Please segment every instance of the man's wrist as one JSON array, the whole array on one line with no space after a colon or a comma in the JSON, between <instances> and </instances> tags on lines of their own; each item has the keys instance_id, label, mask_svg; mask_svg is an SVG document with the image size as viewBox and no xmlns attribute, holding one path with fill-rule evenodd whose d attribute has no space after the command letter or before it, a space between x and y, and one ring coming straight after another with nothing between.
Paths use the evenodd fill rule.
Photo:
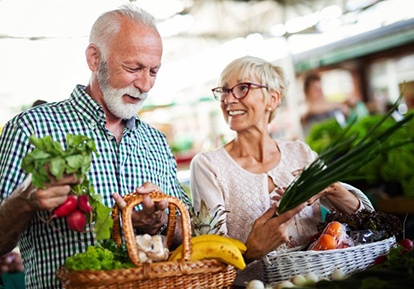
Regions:
<instances>
[{"instance_id":1,"label":"man's wrist","mask_svg":"<svg viewBox=\"0 0 414 289\"><path fill-rule=\"evenodd\" d=\"M166 235L167 230L168 226L168 225L169 224L165 223L161 225L156 232L155 235Z\"/></svg>"},{"instance_id":2,"label":"man's wrist","mask_svg":"<svg viewBox=\"0 0 414 289\"><path fill-rule=\"evenodd\" d=\"M165 223L163 224L157 228L151 227L153 228L136 228L135 231L136 235L148 234L151 235L165 235L169 224Z\"/></svg>"}]
</instances>

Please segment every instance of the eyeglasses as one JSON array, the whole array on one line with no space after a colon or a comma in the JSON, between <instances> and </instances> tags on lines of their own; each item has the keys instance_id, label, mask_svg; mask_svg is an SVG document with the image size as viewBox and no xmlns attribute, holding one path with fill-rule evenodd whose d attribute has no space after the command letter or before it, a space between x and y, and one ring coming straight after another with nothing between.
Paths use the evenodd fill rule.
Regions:
<instances>
[{"instance_id":1,"label":"eyeglasses","mask_svg":"<svg viewBox=\"0 0 414 289\"><path fill-rule=\"evenodd\" d=\"M252 86L256 88L264 88L268 89L268 87L258 84L246 82L242 83L239 83L233 86L232 88L218 87L212 89L213 94L216 100L221 101L219 102L224 102L225 98L229 95L230 91L236 99L241 99L247 96L248 93Z\"/></svg>"}]
</instances>

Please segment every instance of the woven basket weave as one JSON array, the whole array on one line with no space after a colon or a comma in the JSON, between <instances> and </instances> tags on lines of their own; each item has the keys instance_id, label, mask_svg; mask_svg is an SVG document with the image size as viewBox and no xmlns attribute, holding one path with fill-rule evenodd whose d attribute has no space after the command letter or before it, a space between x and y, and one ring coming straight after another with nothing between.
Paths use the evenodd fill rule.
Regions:
<instances>
[{"instance_id":1,"label":"woven basket weave","mask_svg":"<svg viewBox=\"0 0 414 289\"><path fill-rule=\"evenodd\" d=\"M311 272L315 273L318 277L322 278L331 279L332 272L339 269L346 275L365 269L371 265L378 256L388 253L390 249L395 243L395 238L393 237L381 241L360 245L342 249L337 249L322 251L299 251L282 253L275 251L268 254L268 262L263 261L264 273L264 277L267 284L276 284L282 281L288 280L297 275L304 275Z\"/></svg>"},{"instance_id":2,"label":"woven basket weave","mask_svg":"<svg viewBox=\"0 0 414 289\"><path fill-rule=\"evenodd\" d=\"M127 204L122 213L122 227L130 260L137 266L133 268L110 270L94 270L76 271L59 268L56 274L65 289L125 289L129 288L148 289L177 289L224 288L231 289L237 272L234 267L215 259L206 259L195 261L190 261L191 255L191 225L189 213L184 204L178 199L159 192L154 192L149 195L156 202L164 199L169 202L169 213L167 237L167 246L171 246L177 221L176 210L180 210L183 236L183 251L181 260L149 263L139 263L138 254L131 218L133 208L142 202L142 196L132 193L123 197ZM112 235L115 242L120 245L122 241L119 211L115 205L112 212L114 223Z\"/></svg>"}]
</instances>

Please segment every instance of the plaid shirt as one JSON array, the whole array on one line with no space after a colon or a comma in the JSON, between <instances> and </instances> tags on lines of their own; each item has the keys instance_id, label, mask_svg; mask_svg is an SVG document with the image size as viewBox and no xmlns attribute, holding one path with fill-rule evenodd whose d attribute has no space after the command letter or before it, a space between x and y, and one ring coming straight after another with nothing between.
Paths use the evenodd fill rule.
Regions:
<instances>
[{"instance_id":1,"label":"plaid shirt","mask_svg":"<svg viewBox=\"0 0 414 289\"><path fill-rule=\"evenodd\" d=\"M100 193L105 204L111 208L114 204L111 194L117 192L123 195L133 191L145 182L151 182L157 185L167 194L180 198L190 207L190 201L180 185L176 176L176 163L164 135L140 120L138 116L129 120L124 130L121 142L117 144L115 137L105 128L106 122L104 111L100 105L84 92L84 87L79 85L74 89L70 98L61 102L51 103L33 108L18 115L6 124L0 137L0 202L8 196L23 181L26 176L20 167L22 158L33 148L29 142L29 136L34 134L38 137L51 136L53 140L59 141L65 148L66 134L81 134L87 136L95 141L100 157L94 156L88 176L96 192ZM62 288L54 274L58 267L62 265L67 257L79 252L85 251L87 246L95 244L92 233L83 234L71 231L63 219L54 219L49 225L42 221L50 216L50 212L38 211L21 238L19 245L24 261L27 289L36 288Z\"/></svg>"}]
</instances>

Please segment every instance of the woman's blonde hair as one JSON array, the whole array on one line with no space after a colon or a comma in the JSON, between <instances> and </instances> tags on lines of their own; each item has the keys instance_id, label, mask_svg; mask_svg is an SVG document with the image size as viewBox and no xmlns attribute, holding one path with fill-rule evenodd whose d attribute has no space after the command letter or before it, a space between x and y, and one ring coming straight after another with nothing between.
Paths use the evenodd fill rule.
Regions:
<instances>
[{"instance_id":1,"label":"woman's blonde hair","mask_svg":"<svg viewBox=\"0 0 414 289\"><path fill-rule=\"evenodd\" d=\"M260 84L268 87L269 91L278 91L280 94L280 101L282 101L286 95L289 84L284 70L280 67L260 58L251 56L246 56L234 60L225 67L220 76L219 82L219 86L225 85L230 78L237 73L238 79L245 79L252 76L260 80ZM269 118L269 122L274 119L276 113L276 109L272 111L272 112Z\"/></svg>"}]
</instances>

